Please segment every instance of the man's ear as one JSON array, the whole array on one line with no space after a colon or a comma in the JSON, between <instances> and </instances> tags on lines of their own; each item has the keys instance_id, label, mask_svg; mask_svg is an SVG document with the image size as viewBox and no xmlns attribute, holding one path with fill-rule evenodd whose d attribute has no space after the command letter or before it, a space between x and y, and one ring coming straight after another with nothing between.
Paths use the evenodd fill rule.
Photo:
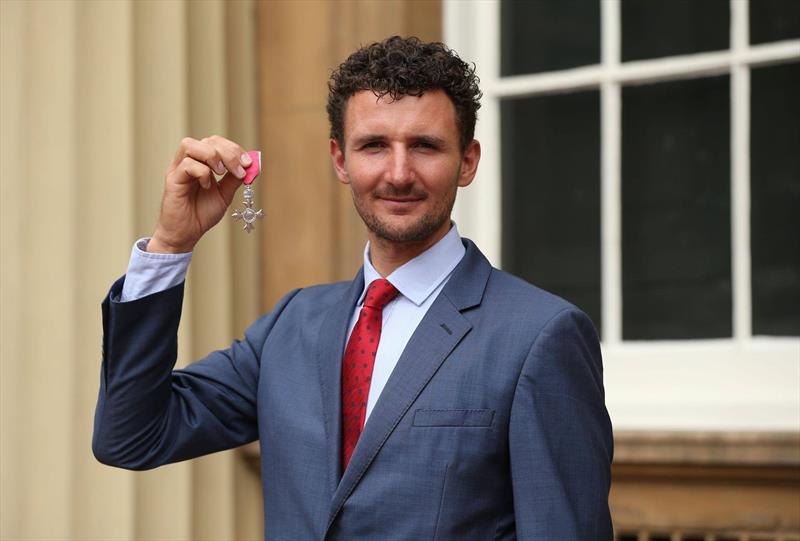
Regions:
<instances>
[{"instance_id":1,"label":"man's ear","mask_svg":"<svg viewBox=\"0 0 800 541\"><path fill-rule=\"evenodd\" d=\"M461 163L461 167L458 182L458 187L466 187L472 182L476 174L481 155L481 149L479 141L474 138L467 146L462 154Z\"/></svg>"},{"instance_id":2,"label":"man's ear","mask_svg":"<svg viewBox=\"0 0 800 541\"><path fill-rule=\"evenodd\" d=\"M348 174L345 167L345 162L344 149L340 147L339 143L335 138L331 138L329 143L331 160L336 174L340 182L344 184L349 184L350 182Z\"/></svg>"}]
</instances>

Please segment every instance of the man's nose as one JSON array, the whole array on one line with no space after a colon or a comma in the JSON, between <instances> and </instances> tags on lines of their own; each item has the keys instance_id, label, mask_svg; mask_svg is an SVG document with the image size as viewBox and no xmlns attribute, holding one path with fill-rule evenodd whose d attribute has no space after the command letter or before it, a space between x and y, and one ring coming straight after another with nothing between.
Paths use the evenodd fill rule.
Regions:
<instances>
[{"instance_id":1,"label":"man's nose","mask_svg":"<svg viewBox=\"0 0 800 541\"><path fill-rule=\"evenodd\" d=\"M403 148L396 148L391 154L392 158L389 167L389 182L396 185L401 185L410 183L413 179L413 172L409 154L407 150Z\"/></svg>"}]
</instances>

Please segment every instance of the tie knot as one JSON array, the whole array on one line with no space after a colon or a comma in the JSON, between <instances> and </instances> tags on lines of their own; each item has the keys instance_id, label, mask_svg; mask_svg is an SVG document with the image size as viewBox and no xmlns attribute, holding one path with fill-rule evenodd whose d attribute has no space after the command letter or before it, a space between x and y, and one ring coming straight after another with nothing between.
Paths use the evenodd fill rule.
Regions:
<instances>
[{"instance_id":1,"label":"tie knot","mask_svg":"<svg viewBox=\"0 0 800 541\"><path fill-rule=\"evenodd\" d=\"M368 287L364 302L364 306L366 306L380 310L381 310L392 300L398 295L398 291L387 279L379 279L373 281Z\"/></svg>"}]
</instances>

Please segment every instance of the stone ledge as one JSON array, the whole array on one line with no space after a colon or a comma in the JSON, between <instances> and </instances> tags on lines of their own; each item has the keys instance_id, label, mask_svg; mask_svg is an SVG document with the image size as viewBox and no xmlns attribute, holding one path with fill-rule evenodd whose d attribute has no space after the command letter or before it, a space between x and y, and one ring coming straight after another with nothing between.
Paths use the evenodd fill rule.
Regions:
<instances>
[{"instance_id":1,"label":"stone ledge","mask_svg":"<svg viewBox=\"0 0 800 541\"><path fill-rule=\"evenodd\" d=\"M614 434L615 445L614 462L618 464L674 464L716 466L771 466L800 467L800 432L690 432L668 431L619 431Z\"/></svg>"}]
</instances>

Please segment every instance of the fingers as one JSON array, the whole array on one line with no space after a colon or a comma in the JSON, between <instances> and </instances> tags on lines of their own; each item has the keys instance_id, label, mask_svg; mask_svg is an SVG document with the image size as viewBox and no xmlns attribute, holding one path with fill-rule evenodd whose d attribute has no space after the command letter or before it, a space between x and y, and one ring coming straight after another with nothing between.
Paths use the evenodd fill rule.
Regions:
<instances>
[{"instance_id":1,"label":"fingers","mask_svg":"<svg viewBox=\"0 0 800 541\"><path fill-rule=\"evenodd\" d=\"M199 140L187 137L183 139L180 144L173 163L173 168L177 168L187 157L209 166L218 176L228 172L232 173L236 178L241 179L245 177L244 167L249 166L253 161L241 146L221 136L215 135Z\"/></svg>"},{"instance_id":2,"label":"fingers","mask_svg":"<svg viewBox=\"0 0 800 541\"><path fill-rule=\"evenodd\" d=\"M185 157L179 165L176 171L181 179L190 180L194 180L200 183L203 188L208 189L212 186L212 183L216 182L212 174L212 170L207 165L189 157Z\"/></svg>"},{"instance_id":3,"label":"fingers","mask_svg":"<svg viewBox=\"0 0 800 541\"><path fill-rule=\"evenodd\" d=\"M244 167L250 166L251 160L249 156L241 146L227 139L217 135L213 135L200 141L200 142L214 149L217 155L221 160L226 170L233 174L237 178L241 179L245 177L245 172Z\"/></svg>"}]
</instances>

